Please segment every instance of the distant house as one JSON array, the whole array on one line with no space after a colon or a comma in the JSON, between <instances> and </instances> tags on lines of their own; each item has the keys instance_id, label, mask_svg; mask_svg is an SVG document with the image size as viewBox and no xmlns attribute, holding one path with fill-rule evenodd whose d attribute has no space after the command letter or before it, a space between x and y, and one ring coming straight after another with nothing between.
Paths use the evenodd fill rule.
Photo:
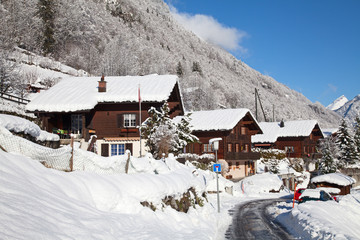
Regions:
<instances>
[{"instance_id":1,"label":"distant house","mask_svg":"<svg viewBox=\"0 0 360 240\"><path fill-rule=\"evenodd\" d=\"M326 174L317 176L311 179L311 183L315 184L317 188L332 188L339 189L338 195L345 195L350 193L350 188L351 190L352 185L356 183L355 179L341 173L329 173L331 174Z\"/></svg>"},{"instance_id":2,"label":"distant house","mask_svg":"<svg viewBox=\"0 0 360 240\"><path fill-rule=\"evenodd\" d=\"M254 147L265 148L271 148L283 150L287 153L287 157L294 158L317 158L317 152L316 148L319 139L324 137L324 136L316 120L297 120L299 121L273 122L264 122L258 123L263 131L263 134L257 134L252 137L252 140Z\"/></svg>"},{"instance_id":3,"label":"distant house","mask_svg":"<svg viewBox=\"0 0 360 240\"><path fill-rule=\"evenodd\" d=\"M336 137L338 129L339 128L331 128L323 129L322 127L321 131L322 130L324 137L325 138Z\"/></svg>"},{"instance_id":4,"label":"distant house","mask_svg":"<svg viewBox=\"0 0 360 240\"><path fill-rule=\"evenodd\" d=\"M40 93L41 90L45 90L47 89L44 85L37 83L33 83L35 84L28 84L27 88L27 92L30 93Z\"/></svg>"},{"instance_id":5,"label":"distant house","mask_svg":"<svg viewBox=\"0 0 360 240\"><path fill-rule=\"evenodd\" d=\"M48 90L41 93L26 106L27 111L35 113L41 120L43 128L50 132L56 132L60 134L62 138L68 138L70 133L76 134L77 138L82 141L83 145L86 147L91 135L96 135L97 139L96 144L98 152L101 156L119 155L123 154L127 148L137 157L140 153L140 136L138 126L142 122L148 117L148 111L150 107L155 107L159 109L166 101L169 105L171 118L183 114L183 106L177 76L171 75L149 75L145 76L101 77L76 77L64 79ZM139 93L141 100L141 120L140 116ZM144 140L141 145L144 150Z\"/></svg>"},{"instance_id":6,"label":"distant house","mask_svg":"<svg viewBox=\"0 0 360 240\"><path fill-rule=\"evenodd\" d=\"M262 133L262 131L254 117L248 109L220 109L222 110L199 111L191 113L191 122L190 122L192 133L199 138L199 143L195 143L189 144L186 148L186 152L198 154L200 155L208 153L214 154L211 144L210 146L208 141L212 138L222 138L222 141L219 142L218 159L223 159L228 163L230 170L229 174L235 179L239 179L251 175L255 173L255 160L260 159L260 154L251 151L251 136L258 133ZM178 116L175 120L179 120Z\"/></svg>"}]
</instances>

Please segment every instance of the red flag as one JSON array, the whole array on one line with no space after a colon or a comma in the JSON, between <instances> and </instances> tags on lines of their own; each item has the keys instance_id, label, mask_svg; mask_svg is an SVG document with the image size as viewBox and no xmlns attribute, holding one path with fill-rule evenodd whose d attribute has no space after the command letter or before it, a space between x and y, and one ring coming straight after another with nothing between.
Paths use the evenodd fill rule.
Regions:
<instances>
[{"instance_id":1,"label":"red flag","mask_svg":"<svg viewBox=\"0 0 360 240\"><path fill-rule=\"evenodd\" d=\"M141 102L140 89L140 85L139 83L138 92L138 96L139 104Z\"/></svg>"}]
</instances>

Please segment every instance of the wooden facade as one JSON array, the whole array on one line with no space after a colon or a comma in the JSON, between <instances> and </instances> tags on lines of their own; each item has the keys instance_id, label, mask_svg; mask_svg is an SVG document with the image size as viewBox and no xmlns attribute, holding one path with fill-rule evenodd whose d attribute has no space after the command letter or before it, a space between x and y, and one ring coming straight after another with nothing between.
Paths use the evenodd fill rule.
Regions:
<instances>
[{"instance_id":1,"label":"wooden facade","mask_svg":"<svg viewBox=\"0 0 360 240\"><path fill-rule=\"evenodd\" d=\"M351 185L343 186L331 183L325 182L318 182L320 183L315 183L315 186L318 188L322 187L325 188L336 188L340 190L340 193L336 194L331 194L334 195L345 195L350 194L351 189Z\"/></svg>"},{"instance_id":2,"label":"wooden facade","mask_svg":"<svg viewBox=\"0 0 360 240\"><path fill-rule=\"evenodd\" d=\"M285 150L286 152L287 157L292 158L313 158L317 156L318 154L317 150L318 140L323 137L323 136L320 129L318 125L317 124L309 136L303 137L279 137L275 143L274 148L280 149L281 150Z\"/></svg>"},{"instance_id":3,"label":"wooden facade","mask_svg":"<svg viewBox=\"0 0 360 240\"><path fill-rule=\"evenodd\" d=\"M92 109L87 111L69 112L36 112L37 116L41 119L43 128L48 131L60 134L60 138L69 138L71 133L76 134L80 138L87 142L91 135L96 135L100 146L99 154L105 156L109 156L109 144L119 142L128 143L125 149L133 150L132 142L137 142L140 146L140 135L138 126L149 117L148 110L152 107L160 109L164 102L141 102L141 119L139 119L140 115L139 108L139 102L108 102L104 103L99 103ZM178 84L176 83L167 101L170 109L169 116L173 117L184 114L183 106Z\"/></svg>"},{"instance_id":4,"label":"wooden facade","mask_svg":"<svg viewBox=\"0 0 360 240\"><path fill-rule=\"evenodd\" d=\"M317 148L319 139L323 138L323 135L318 124L316 124L311 132L308 136L279 136L274 143L264 143L258 142L253 144L254 147L265 148L272 148L281 150L285 150L287 158L311 158L311 159L320 157L318 151L317 153Z\"/></svg>"},{"instance_id":5,"label":"wooden facade","mask_svg":"<svg viewBox=\"0 0 360 240\"><path fill-rule=\"evenodd\" d=\"M213 150L209 144L209 140L213 138L222 138L222 141L219 142L218 159L223 159L228 163L231 177L236 178L241 178L250 175L255 174L255 165L254 160L260 159L260 153L251 152L251 136L260 132L261 130L249 112L230 130L221 130L199 131L194 131L191 133L199 138L199 143L195 143L187 145L186 152L193 153L200 155L205 154L214 154Z\"/></svg>"}]
</instances>

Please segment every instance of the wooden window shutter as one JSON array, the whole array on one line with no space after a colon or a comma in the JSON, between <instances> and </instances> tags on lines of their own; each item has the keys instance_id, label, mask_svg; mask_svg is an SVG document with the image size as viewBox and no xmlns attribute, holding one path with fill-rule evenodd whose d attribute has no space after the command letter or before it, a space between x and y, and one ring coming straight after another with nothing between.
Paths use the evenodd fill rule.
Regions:
<instances>
[{"instance_id":1,"label":"wooden window shutter","mask_svg":"<svg viewBox=\"0 0 360 240\"><path fill-rule=\"evenodd\" d=\"M123 128L123 115L121 114L117 114L117 127L119 128Z\"/></svg>"},{"instance_id":2,"label":"wooden window shutter","mask_svg":"<svg viewBox=\"0 0 360 240\"><path fill-rule=\"evenodd\" d=\"M108 157L109 155L109 144L101 144L101 156Z\"/></svg>"},{"instance_id":3,"label":"wooden window shutter","mask_svg":"<svg viewBox=\"0 0 360 240\"><path fill-rule=\"evenodd\" d=\"M140 126L141 122L140 118L140 114L138 113L136 113L136 125L139 126Z\"/></svg>"}]
</instances>

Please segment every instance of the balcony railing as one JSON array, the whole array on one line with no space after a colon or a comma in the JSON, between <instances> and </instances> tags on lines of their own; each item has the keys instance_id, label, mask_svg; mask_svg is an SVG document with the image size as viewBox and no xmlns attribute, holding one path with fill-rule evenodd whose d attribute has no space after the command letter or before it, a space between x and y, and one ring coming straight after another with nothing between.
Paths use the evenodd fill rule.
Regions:
<instances>
[{"instance_id":1,"label":"balcony railing","mask_svg":"<svg viewBox=\"0 0 360 240\"><path fill-rule=\"evenodd\" d=\"M261 156L260 153L256 152L229 152L225 154L225 160L256 160L260 159Z\"/></svg>"}]
</instances>

